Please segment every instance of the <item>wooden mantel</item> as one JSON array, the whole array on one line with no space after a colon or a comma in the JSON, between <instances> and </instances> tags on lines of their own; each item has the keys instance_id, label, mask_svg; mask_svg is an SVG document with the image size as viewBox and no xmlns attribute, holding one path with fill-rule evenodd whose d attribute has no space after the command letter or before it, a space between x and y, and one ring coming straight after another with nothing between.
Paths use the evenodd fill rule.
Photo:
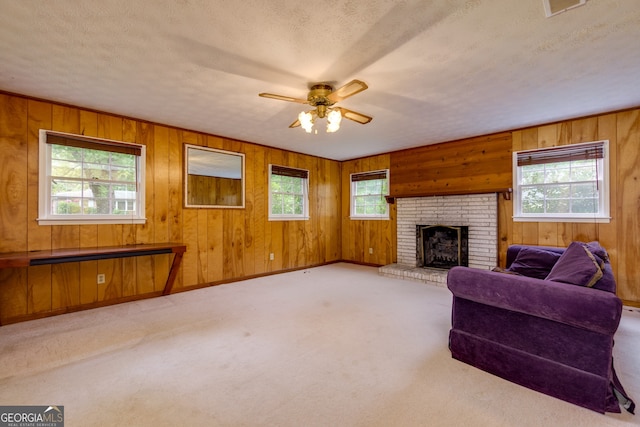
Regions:
<instances>
[{"instance_id":1,"label":"wooden mantel","mask_svg":"<svg viewBox=\"0 0 640 427\"><path fill-rule=\"evenodd\" d=\"M493 189L471 190L467 190L459 192L452 192L445 190L439 192L435 192L427 194L414 194L406 195L402 194L390 195L386 196L387 203L394 204L396 199L400 198L415 197L425 197L444 196L467 195L474 194L497 193L502 195L505 200L510 200L513 189L511 188L503 188L499 189Z\"/></svg>"}]
</instances>

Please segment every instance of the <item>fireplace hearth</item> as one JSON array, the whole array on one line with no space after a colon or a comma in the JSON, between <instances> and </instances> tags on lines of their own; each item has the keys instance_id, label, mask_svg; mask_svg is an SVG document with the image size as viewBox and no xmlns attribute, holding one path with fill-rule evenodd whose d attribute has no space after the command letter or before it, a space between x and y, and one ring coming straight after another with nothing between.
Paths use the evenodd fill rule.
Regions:
<instances>
[{"instance_id":1,"label":"fireplace hearth","mask_svg":"<svg viewBox=\"0 0 640 427\"><path fill-rule=\"evenodd\" d=\"M417 267L443 269L447 270L455 266L468 266L468 226L430 225L416 225L417 251Z\"/></svg>"}]
</instances>

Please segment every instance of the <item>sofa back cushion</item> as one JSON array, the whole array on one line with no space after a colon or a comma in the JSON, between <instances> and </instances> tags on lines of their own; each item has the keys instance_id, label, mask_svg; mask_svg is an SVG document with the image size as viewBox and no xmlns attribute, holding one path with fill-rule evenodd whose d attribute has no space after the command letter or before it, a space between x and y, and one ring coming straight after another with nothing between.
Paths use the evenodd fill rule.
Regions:
<instances>
[{"instance_id":1,"label":"sofa back cushion","mask_svg":"<svg viewBox=\"0 0 640 427\"><path fill-rule=\"evenodd\" d=\"M562 254L531 246L524 246L519 249L516 257L506 270L509 272L540 279L545 279L561 256Z\"/></svg>"},{"instance_id":2,"label":"sofa back cushion","mask_svg":"<svg viewBox=\"0 0 640 427\"><path fill-rule=\"evenodd\" d=\"M559 258L569 248L542 246L514 245L510 245L507 250L506 264L507 268L504 272L545 279ZM595 283L592 288L614 293L616 292L616 284L607 251L596 240L588 243L577 242L587 248L593 254L603 273L602 278ZM557 255L553 261L553 254ZM526 250L521 256L519 253ZM550 257L548 252L553 253Z\"/></svg>"}]
</instances>

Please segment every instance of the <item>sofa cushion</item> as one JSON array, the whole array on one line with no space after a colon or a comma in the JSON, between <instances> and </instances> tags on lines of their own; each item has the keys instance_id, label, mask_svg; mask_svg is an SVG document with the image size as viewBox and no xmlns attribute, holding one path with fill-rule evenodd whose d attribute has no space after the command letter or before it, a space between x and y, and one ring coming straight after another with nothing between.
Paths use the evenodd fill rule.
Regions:
<instances>
[{"instance_id":1,"label":"sofa cushion","mask_svg":"<svg viewBox=\"0 0 640 427\"><path fill-rule=\"evenodd\" d=\"M585 244L585 245L589 251L599 259L598 261L606 262L609 259L607 251L600 245L598 241L593 241L591 242Z\"/></svg>"},{"instance_id":2,"label":"sofa cushion","mask_svg":"<svg viewBox=\"0 0 640 427\"><path fill-rule=\"evenodd\" d=\"M551 270L546 279L552 281L560 282L582 286L591 287L595 285L597 281L603 277L603 273L599 262L583 242L572 242L558 260Z\"/></svg>"},{"instance_id":3,"label":"sofa cushion","mask_svg":"<svg viewBox=\"0 0 640 427\"><path fill-rule=\"evenodd\" d=\"M524 276L542 279L546 278L561 255L557 253L534 247L524 247L520 249L516 258L506 271L516 273Z\"/></svg>"}]
</instances>

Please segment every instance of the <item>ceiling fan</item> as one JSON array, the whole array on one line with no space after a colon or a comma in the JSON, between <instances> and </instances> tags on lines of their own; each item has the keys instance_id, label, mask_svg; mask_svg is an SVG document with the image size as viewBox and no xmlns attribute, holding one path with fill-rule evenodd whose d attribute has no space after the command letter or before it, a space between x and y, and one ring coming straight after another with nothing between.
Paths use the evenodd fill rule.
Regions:
<instances>
[{"instance_id":1,"label":"ceiling fan","mask_svg":"<svg viewBox=\"0 0 640 427\"><path fill-rule=\"evenodd\" d=\"M331 85L324 83L313 84L311 87L306 99L296 98L280 95L268 93L260 93L258 96L303 104L308 104L316 108L309 111L300 113L297 120L288 127L293 128L300 126L304 128L306 132L311 133L313 124L316 118L327 118L328 122L327 127L327 132L334 132L339 129L340 122L343 117L361 124L369 123L372 119L372 117L341 107L333 107L334 104L369 88L365 83L359 80L353 80L343 86L335 90Z\"/></svg>"}]
</instances>

